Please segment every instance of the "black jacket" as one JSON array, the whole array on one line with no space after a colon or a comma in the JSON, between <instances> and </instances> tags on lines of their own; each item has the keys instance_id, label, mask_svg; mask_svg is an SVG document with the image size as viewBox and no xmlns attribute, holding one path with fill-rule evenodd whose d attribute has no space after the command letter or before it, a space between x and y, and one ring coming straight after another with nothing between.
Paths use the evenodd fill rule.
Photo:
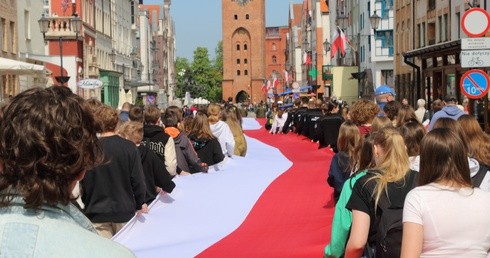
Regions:
<instances>
[{"instance_id":1,"label":"black jacket","mask_svg":"<svg viewBox=\"0 0 490 258\"><path fill-rule=\"evenodd\" d=\"M104 158L104 162L94 169L87 171L84 178L81 182L82 192L82 200L85 205L84 212L87 217L94 223L101 223L108 222L123 223L128 221L135 215L135 211L141 208L145 201L146 186L140 156L134 143L115 135L113 136L99 138L103 148Z\"/></svg>"},{"instance_id":2,"label":"black jacket","mask_svg":"<svg viewBox=\"0 0 490 258\"><path fill-rule=\"evenodd\" d=\"M199 139L192 135L188 135L194 148L202 162L206 163L209 166L216 164L224 160L224 156L219 142L216 138L208 139L203 138Z\"/></svg>"},{"instance_id":3,"label":"black jacket","mask_svg":"<svg viewBox=\"0 0 490 258\"><path fill-rule=\"evenodd\" d=\"M146 188L146 203L149 204L154 200L157 194L156 191L156 187L160 187L164 191L170 194L175 187L175 183L172 181L171 176L166 169L164 164L160 158L152 151L145 146L141 145L138 148L140 154L143 170L145 176Z\"/></svg>"}]
</instances>

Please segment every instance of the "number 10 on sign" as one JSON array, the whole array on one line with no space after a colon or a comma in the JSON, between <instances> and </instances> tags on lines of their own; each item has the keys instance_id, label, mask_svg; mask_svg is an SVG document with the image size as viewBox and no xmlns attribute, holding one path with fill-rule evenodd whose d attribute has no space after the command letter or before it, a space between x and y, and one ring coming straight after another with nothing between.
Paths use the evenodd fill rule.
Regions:
<instances>
[{"instance_id":1,"label":"number 10 on sign","mask_svg":"<svg viewBox=\"0 0 490 258\"><path fill-rule=\"evenodd\" d=\"M488 75L484 71L476 69L474 69L466 72L461 78L460 87L462 93L471 99L476 99L480 98L484 96L488 93L489 89L490 79Z\"/></svg>"}]
</instances>

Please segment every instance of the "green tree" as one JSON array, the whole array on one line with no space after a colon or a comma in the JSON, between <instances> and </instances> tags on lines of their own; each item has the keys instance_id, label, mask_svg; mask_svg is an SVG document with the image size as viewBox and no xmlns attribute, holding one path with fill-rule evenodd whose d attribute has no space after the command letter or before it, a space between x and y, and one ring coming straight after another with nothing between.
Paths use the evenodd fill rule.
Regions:
<instances>
[{"instance_id":1,"label":"green tree","mask_svg":"<svg viewBox=\"0 0 490 258\"><path fill-rule=\"evenodd\" d=\"M208 49L203 47L198 47L194 52L193 61L191 65L193 73L193 77L195 84L199 87L199 91L193 98L197 97L208 98L209 91L212 86L213 76L213 67L211 62L209 58Z\"/></svg>"},{"instance_id":2,"label":"green tree","mask_svg":"<svg viewBox=\"0 0 490 258\"><path fill-rule=\"evenodd\" d=\"M176 84L176 97L181 98L185 97L184 96L186 91L190 91L188 85L191 80L191 76L192 72L191 65L188 59L187 58L177 57L176 62L176 73L177 71L176 79L177 83Z\"/></svg>"},{"instance_id":3,"label":"green tree","mask_svg":"<svg viewBox=\"0 0 490 258\"><path fill-rule=\"evenodd\" d=\"M215 56L213 68L213 79L212 86L208 94L210 100L217 102L222 100L222 91L223 69L223 52L222 41L219 41L217 46L215 50Z\"/></svg>"},{"instance_id":4,"label":"green tree","mask_svg":"<svg viewBox=\"0 0 490 258\"><path fill-rule=\"evenodd\" d=\"M192 63L190 63L188 59L180 57L176 58L176 69L177 73L176 78L177 83L176 88L176 96L182 99L185 95L185 92L190 92L192 98L202 97L212 102L216 102L221 101L222 97L223 60L222 41L219 41L215 51L215 59L211 61L208 53L208 49L203 47L198 47L195 49Z\"/></svg>"}]
</instances>

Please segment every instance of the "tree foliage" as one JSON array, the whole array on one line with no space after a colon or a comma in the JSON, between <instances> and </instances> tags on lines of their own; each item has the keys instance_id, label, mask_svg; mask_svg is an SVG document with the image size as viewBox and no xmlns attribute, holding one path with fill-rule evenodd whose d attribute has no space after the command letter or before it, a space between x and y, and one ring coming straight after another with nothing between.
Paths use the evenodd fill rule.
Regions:
<instances>
[{"instance_id":1,"label":"tree foliage","mask_svg":"<svg viewBox=\"0 0 490 258\"><path fill-rule=\"evenodd\" d=\"M176 97L183 98L186 92L190 93L192 98L202 97L212 102L221 100L222 90L223 66L222 44L221 40L215 50L215 59L210 61L208 49L203 47L197 47L194 53L192 64L187 58L177 57L176 64L177 80Z\"/></svg>"}]
</instances>

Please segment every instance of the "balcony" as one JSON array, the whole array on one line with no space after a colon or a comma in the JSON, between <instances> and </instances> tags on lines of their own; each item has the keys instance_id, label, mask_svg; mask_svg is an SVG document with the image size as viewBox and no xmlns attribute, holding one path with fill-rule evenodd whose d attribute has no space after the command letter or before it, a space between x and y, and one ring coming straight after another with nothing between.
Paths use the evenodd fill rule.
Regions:
<instances>
[{"instance_id":1,"label":"balcony","mask_svg":"<svg viewBox=\"0 0 490 258\"><path fill-rule=\"evenodd\" d=\"M49 24L47 32L45 34L45 40L55 40L61 37L65 40L66 39L76 39L77 35L75 28L75 24L72 22L74 17L72 16L65 16L63 17L46 17L45 19L49 20ZM80 32L78 35L80 36Z\"/></svg>"}]
</instances>

